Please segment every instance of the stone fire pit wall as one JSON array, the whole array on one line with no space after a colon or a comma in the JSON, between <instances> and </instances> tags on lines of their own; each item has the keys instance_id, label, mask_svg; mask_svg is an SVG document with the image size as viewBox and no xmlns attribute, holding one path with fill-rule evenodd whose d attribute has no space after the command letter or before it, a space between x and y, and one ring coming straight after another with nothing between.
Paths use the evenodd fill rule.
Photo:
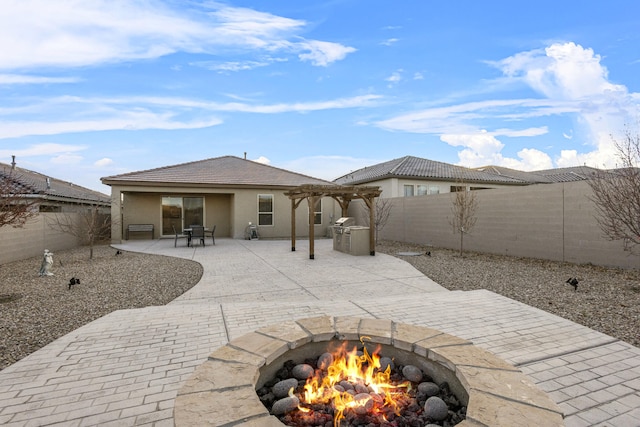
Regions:
<instances>
[{"instance_id":1,"label":"stone fire pit wall","mask_svg":"<svg viewBox=\"0 0 640 427\"><path fill-rule=\"evenodd\" d=\"M325 316L285 322L263 328L242 336L213 352L205 363L199 366L178 393L174 409L175 427L210 426L265 427L283 427L282 423L268 412L257 396L256 390L272 377L285 360L316 356L327 350L331 340L358 342L361 337L368 337L364 342L383 346L382 355L404 360L399 362L416 364L438 381L447 380L459 399L467 403L467 419L457 425L461 427L502 426L564 426L562 411L545 393L540 390L519 370L491 353L475 346L470 342L430 328L398 323L389 320Z\"/></svg>"}]
</instances>

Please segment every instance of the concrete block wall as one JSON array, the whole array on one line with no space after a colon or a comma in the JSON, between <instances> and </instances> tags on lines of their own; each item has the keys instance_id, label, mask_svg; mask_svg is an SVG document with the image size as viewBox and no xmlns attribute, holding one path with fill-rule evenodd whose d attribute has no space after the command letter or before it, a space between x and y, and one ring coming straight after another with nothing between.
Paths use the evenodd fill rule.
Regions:
<instances>
[{"instance_id":1,"label":"concrete block wall","mask_svg":"<svg viewBox=\"0 0 640 427\"><path fill-rule=\"evenodd\" d=\"M586 181L571 183L545 184L520 187L480 190L475 192L478 203L477 220L474 230L464 236L464 249L474 251L561 261L628 268L640 268L640 257L625 250L622 241L609 241L603 234L596 221L594 204L589 198L591 191ZM459 234L455 233L449 223L452 214L453 194L440 194L424 196L391 198L392 210L389 220L379 234L379 238L455 249L459 249ZM360 202L352 202L349 211L351 216L356 216L358 225L364 223Z\"/></svg>"},{"instance_id":2,"label":"concrete block wall","mask_svg":"<svg viewBox=\"0 0 640 427\"><path fill-rule=\"evenodd\" d=\"M56 214L52 213L41 213L31 220L22 228L14 228L10 226L5 226L0 229L0 265L15 261L37 256L41 257L45 249L52 251L68 249L78 246L77 239L71 235L52 230L49 225L54 219Z\"/></svg>"}]
</instances>

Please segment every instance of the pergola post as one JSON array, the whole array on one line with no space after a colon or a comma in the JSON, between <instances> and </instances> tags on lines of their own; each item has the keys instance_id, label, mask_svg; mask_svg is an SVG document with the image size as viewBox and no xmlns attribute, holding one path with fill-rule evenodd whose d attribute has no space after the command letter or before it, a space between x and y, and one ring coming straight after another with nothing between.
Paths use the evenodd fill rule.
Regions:
<instances>
[{"instance_id":1,"label":"pergola post","mask_svg":"<svg viewBox=\"0 0 640 427\"><path fill-rule=\"evenodd\" d=\"M314 251L315 229L315 203L316 197L312 195L307 198L309 206L309 243L310 247L309 249L310 255L309 253L309 258L313 260L314 258Z\"/></svg>"},{"instance_id":2,"label":"pergola post","mask_svg":"<svg viewBox=\"0 0 640 427\"><path fill-rule=\"evenodd\" d=\"M376 233L375 232L376 225L375 220L375 197L365 198L365 202L369 208L369 225L370 223L369 231L370 237L369 235L370 243L370 255L373 256L375 255L375 243L376 245L375 237Z\"/></svg>"},{"instance_id":3,"label":"pergola post","mask_svg":"<svg viewBox=\"0 0 640 427\"><path fill-rule=\"evenodd\" d=\"M291 251L295 251L296 241L296 220L295 216L296 208L296 203L295 199L291 199Z\"/></svg>"}]
</instances>

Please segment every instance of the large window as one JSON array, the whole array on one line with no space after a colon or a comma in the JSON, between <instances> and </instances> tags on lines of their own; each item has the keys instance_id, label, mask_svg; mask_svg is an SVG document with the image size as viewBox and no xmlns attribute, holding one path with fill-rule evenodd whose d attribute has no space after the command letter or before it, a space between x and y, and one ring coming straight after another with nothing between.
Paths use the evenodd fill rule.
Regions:
<instances>
[{"instance_id":1,"label":"large window","mask_svg":"<svg viewBox=\"0 0 640 427\"><path fill-rule=\"evenodd\" d=\"M428 189L427 185L424 185L421 184L417 185L417 195L419 196L428 194Z\"/></svg>"},{"instance_id":2,"label":"large window","mask_svg":"<svg viewBox=\"0 0 640 427\"><path fill-rule=\"evenodd\" d=\"M175 232L182 233L183 228L187 228L192 225L206 225L203 223L204 213L204 201L202 197L186 197L164 196L162 199L162 235L171 235Z\"/></svg>"},{"instance_id":3,"label":"large window","mask_svg":"<svg viewBox=\"0 0 640 427\"><path fill-rule=\"evenodd\" d=\"M273 225L273 195L269 194L258 194L258 225L265 226Z\"/></svg>"}]
</instances>

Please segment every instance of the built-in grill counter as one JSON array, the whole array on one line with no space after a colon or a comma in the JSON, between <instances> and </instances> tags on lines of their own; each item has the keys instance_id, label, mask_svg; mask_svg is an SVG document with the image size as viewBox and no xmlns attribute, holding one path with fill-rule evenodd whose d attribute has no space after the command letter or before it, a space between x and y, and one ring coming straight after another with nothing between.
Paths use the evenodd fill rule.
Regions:
<instances>
[{"instance_id":1,"label":"built-in grill counter","mask_svg":"<svg viewBox=\"0 0 640 427\"><path fill-rule=\"evenodd\" d=\"M343 217L338 219L332 227L333 233L333 249L342 252L354 255L370 255L370 236L369 227L359 226L355 225L355 218L351 217Z\"/></svg>"}]
</instances>

